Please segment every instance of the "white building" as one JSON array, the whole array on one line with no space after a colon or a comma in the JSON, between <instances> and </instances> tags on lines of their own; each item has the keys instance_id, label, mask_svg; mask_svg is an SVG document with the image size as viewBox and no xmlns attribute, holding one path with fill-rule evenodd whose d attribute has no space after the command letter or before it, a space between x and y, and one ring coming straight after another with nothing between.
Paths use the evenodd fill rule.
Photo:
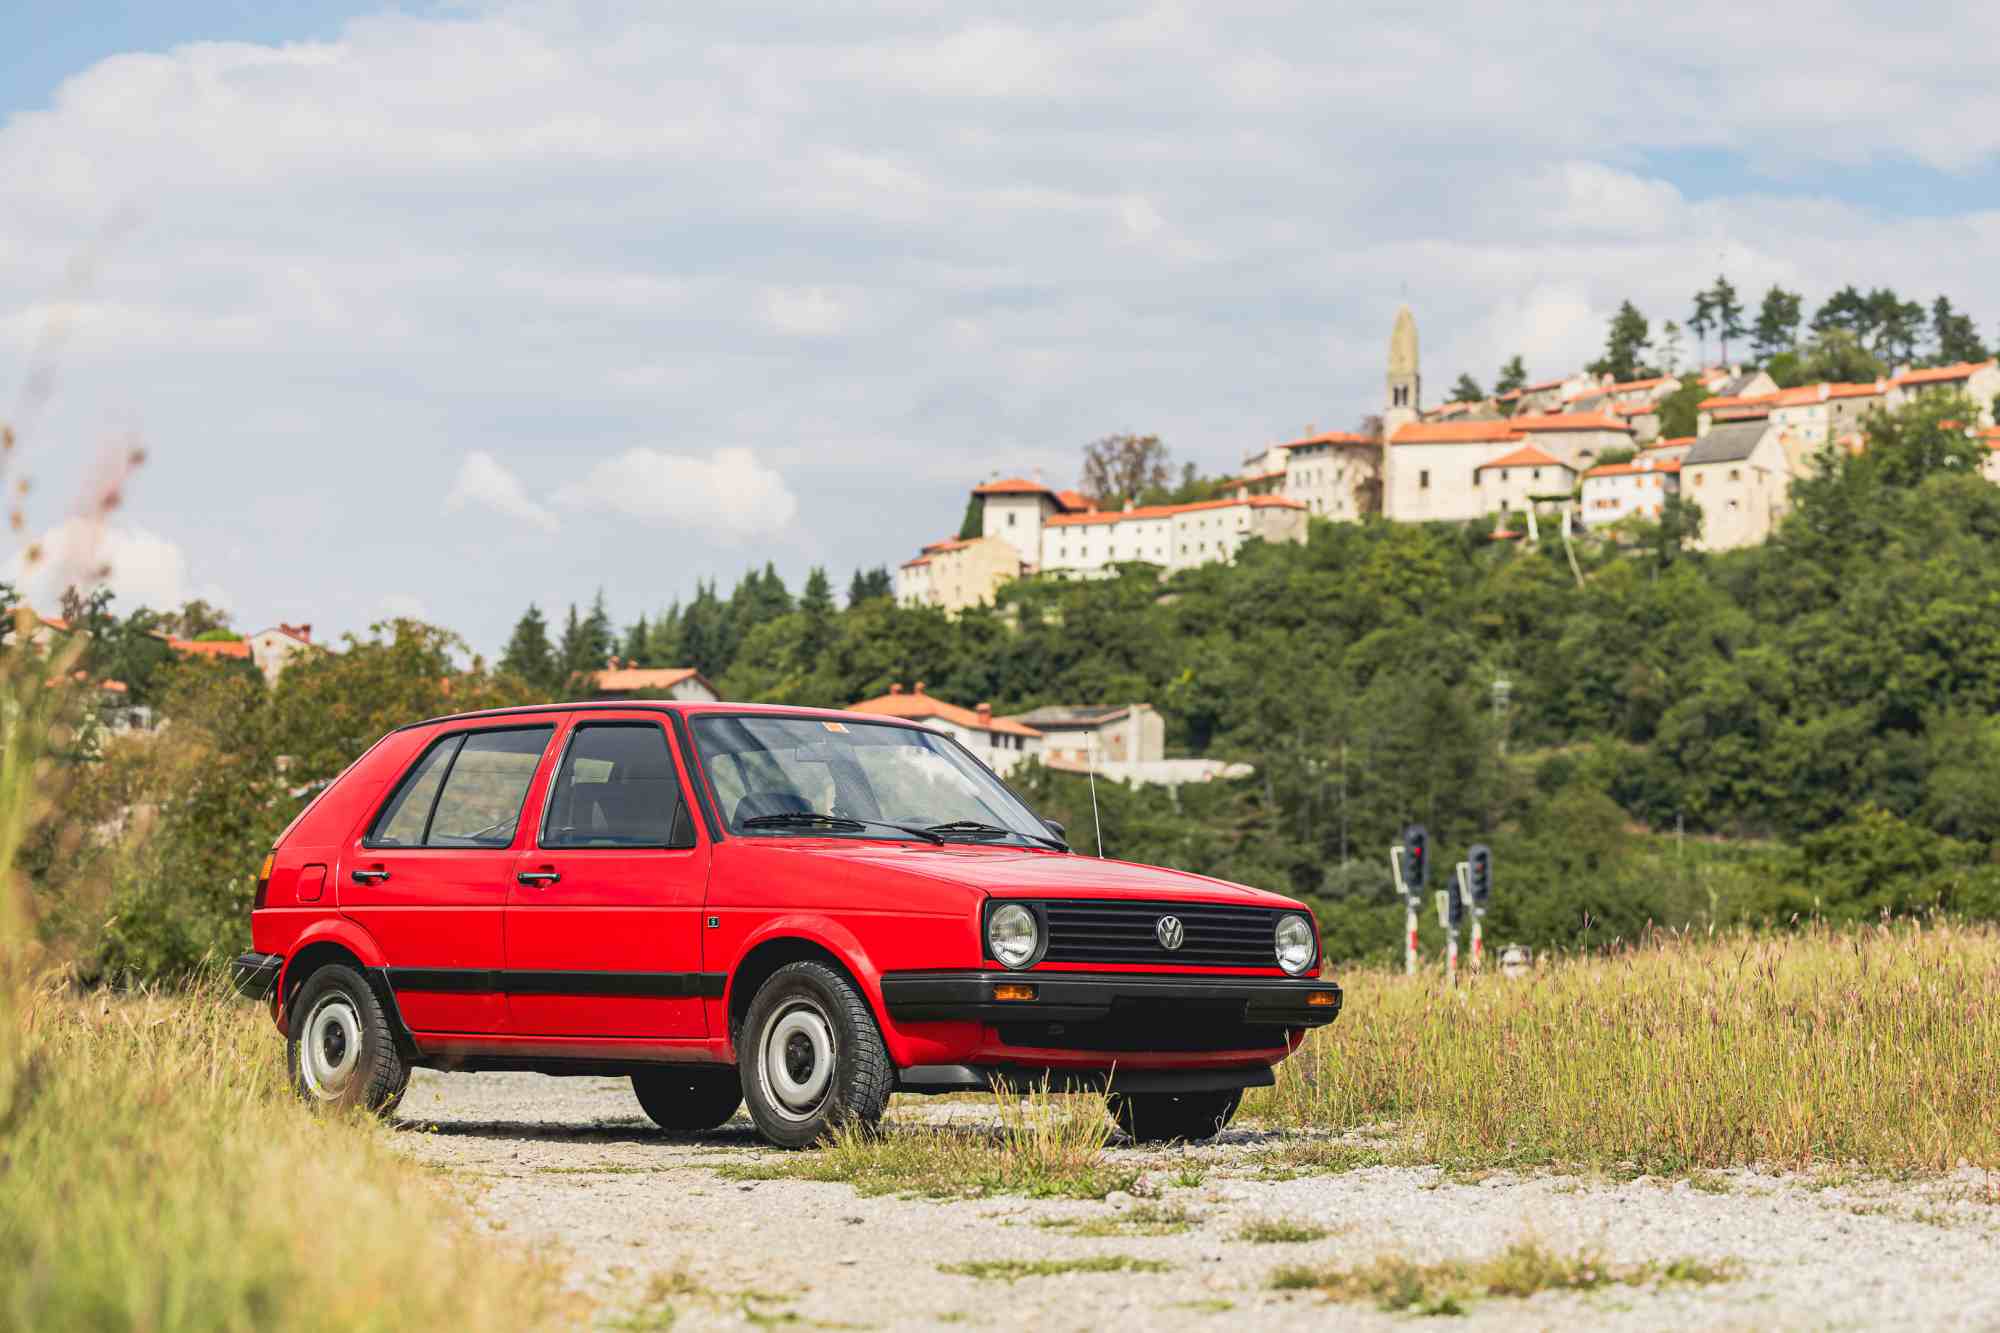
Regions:
<instances>
[{"instance_id":1,"label":"white building","mask_svg":"<svg viewBox=\"0 0 2000 1333\"><path fill-rule=\"evenodd\" d=\"M1280 446L1286 458L1278 493L1304 504L1308 513L1340 521L1354 521L1379 507L1382 447L1379 441L1354 433L1332 432L1309 436Z\"/></svg>"},{"instance_id":2,"label":"white building","mask_svg":"<svg viewBox=\"0 0 2000 1333\"><path fill-rule=\"evenodd\" d=\"M1567 496L1574 490L1577 475L1574 469L1531 444L1524 444L1513 451L1482 463L1474 469L1475 492L1484 513L1525 512L1534 507L1534 501Z\"/></svg>"},{"instance_id":3,"label":"white building","mask_svg":"<svg viewBox=\"0 0 2000 1333\"><path fill-rule=\"evenodd\" d=\"M1383 511L1387 518L1407 522L1472 520L1489 511L1479 492L1477 473L1481 466L1519 448L1525 437L1504 420L1479 421L1410 422L1395 430L1386 447Z\"/></svg>"},{"instance_id":4,"label":"white building","mask_svg":"<svg viewBox=\"0 0 2000 1333\"><path fill-rule=\"evenodd\" d=\"M1639 455L1629 462L1596 466L1583 474L1581 492L1582 519L1587 526L1605 526L1634 515L1657 521L1668 497L1678 493L1681 464L1678 459L1657 457L1654 452Z\"/></svg>"},{"instance_id":5,"label":"white building","mask_svg":"<svg viewBox=\"0 0 2000 1333\"><path fill-rule=\"evenodd\" d=\"M1977 424L1983 427L1996 425L1996 396L2000 396L2000 359L1990 359L1982 362L1958 364L1903 372L1892 381L1905 401L1933 394L1961 394L1971 400L1977 412Z\"/></svg>"},{"instance_id":6,"label":"white building","mask_svg":"<svg viewBox=\"0 0 2000 1333\"><path fill-rule=\"evenodd\" d=\"M994 716L990 704L982 703L975 709L967 709L927 695L925 682L919 682L907 693L900 683L891 685L887 694L851 705L851 710L920 722L954 737L997 773L1003 775L1041 749L1042 734L1034 728L1012 719Z\"/></svg>"},{"instance_id":7,"label":"white building","mask_svg":"<svg viewBox=\"0 0 2000 1333\"><path fill-rule=\"evenodd\" d=\"M1876 409L1890 409L1896 405L1896 390L1888 380L1880 380L1870 383L1821 383L1780 390L1767 397L1769 423L1793 435L1811 451L1858 428L1864 415Z\"/></svg>"},{"instance_id":8,"label":"white building","mask_svg":"<svg viewBox=\"0 0 2000 1333\"><path fill-rule=\"evenodd\" d=\"M1092 512L1095 505L1076 491L1057 491L1039 482L1020 478L991 481L975 488L973 494L982 500L982 536L1007 541L1030 571L1039 567L1042 556L1042 529L1045 522L1056 515Z\"/></svg>"},{"instance_id":9,"label":"white building","mask_svg":"<svg viewBox=\"0 0 2000 1333\"><path fill-rule=\"evenodd\" d=\"M1254 538L1303 543L1306 539L1306 505L1284 496L1241 494L1233 498L1182 505L1135 507L1122 511L1090 511L1052 515L1041 522L1042 545L1039 566L1043 571L1087 575L1108 573L1117 563L1143 561L1175 570L1212 562L1233 560L1245 542Z\"/></svg>"}]
</instances>

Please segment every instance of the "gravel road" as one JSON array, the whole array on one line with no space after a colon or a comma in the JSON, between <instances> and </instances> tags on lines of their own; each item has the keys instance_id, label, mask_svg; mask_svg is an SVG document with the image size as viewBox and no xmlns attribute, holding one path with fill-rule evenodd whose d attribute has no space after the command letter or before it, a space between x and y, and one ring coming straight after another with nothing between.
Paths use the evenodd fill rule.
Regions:
<instances>
[{"instance_id":1,"label":"gravel road","mask_svg":"<svg viewBox=\"0 0 2000 1333\"><path fill-rule=\"evenodd\" d=\"M677 1328L741 1327L776 1321L803 1327L911 1329L953 1324L1052 1328L1394 1327L1410 1318L1271 1288L1272 1271L1289 1264L1354 1264L1388 1252L1419 1262L1480 1258L1527 1238L1561 1254L1590 1249L1616 1264L1687 1259L1742 1265L1739 1279L1710 1285L1660 1284L1477 1302L1464 1322L1477 1327L1737 1328L2000 1327L2000 1184L1975 1171L1921 1184L1730 1173L1689 1183L1501 1175L1465 1182L1428 1168L1372 1168L1273 1180L1257 1160L1278 1138L1251 1125L1234 1127L1215 1145L1168 1151L1112 1150L1145 1170L1150 1204L1118 1194L1103 1202L998 1198L953 1202L859 1196L845 1184L725 1180L716 1165L787 1157L760 1145L744 1119L699 1138L668 1138L646 1121L624 1080L418 1071L401 1110L394 1146L442 1170L499 1240L560 1258L571 1284L595 1300L603 1323L643 1327L670 1304ZM943 1273L939 1265L986 1260L1064 1260L1119 1255L1166 1266L1158 1271L1059 1274L1002 1281ZM1102 1221L1141 1207L1183 1209L1192 1224L1175 1234L1083 1236L1050 1220ZM1251 1243L1238 1236L1247 1223L1266 1219L1326 1228L1325 1238L1303 1243ZM897 1097L890 1114L904 1120L984 1118L983 1106Z\"/></svg>"}]
</instances>

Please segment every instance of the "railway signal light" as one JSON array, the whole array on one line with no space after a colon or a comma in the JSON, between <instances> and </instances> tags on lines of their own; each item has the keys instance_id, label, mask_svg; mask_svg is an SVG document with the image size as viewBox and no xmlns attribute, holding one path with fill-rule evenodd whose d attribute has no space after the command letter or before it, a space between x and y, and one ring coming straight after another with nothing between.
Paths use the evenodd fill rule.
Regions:
<instances>
[{"instance_id":1,"label":"railway signal light","mask_svg":"<svg viewBox=\"0 0 2000 1333\"><path fill-rule=\"evenodd\" d=\"M1492 885L1493 857L1490 849L1483 844L1474 846L1468 851L1467 860L1469 897L1475 910L1482 913L1491 893Z\"/></svg>"},{"instance_id":2,"label":"railway signal light","mask_svg":"<svg viewBox=\"0 0 2000 1333\"><path fill-rule=\"evenodd\" d=\"M1414 896L1420 895L1428 882L1429 866L1427 830L1420 824L1411 824L1404 832L1403 844L1405 849L1405 887Z\"/></svg>"}]
</instances>

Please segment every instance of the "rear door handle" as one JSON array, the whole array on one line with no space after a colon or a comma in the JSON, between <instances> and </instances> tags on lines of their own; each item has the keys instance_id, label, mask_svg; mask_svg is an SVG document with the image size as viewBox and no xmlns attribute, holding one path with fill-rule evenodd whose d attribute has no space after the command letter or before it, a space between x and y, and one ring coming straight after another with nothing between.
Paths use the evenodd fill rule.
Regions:
<instances>
[{"instance_id":1,"label":"rear door handle","mask_svg":"<svg viewBox=\"0 0 2000 1333\"><path fill-rule=\"evenodd\" d=\"M380 883L386 881L390 878L390 872L384 869L356 869L351 872L353 882L364 885Z\"/></svg>"},{"instance_id":2,"label":"rear door handle","mask_svg":"<svg viewBox=\"0 0 2000 1333\"><path fill-rule=\"evenodd\" d=\"M525 871L517 873L517 882L523 885L536 886L545 886L558 882L561 877L558 872L551 870Z\"/></svg>"}]
</instances>

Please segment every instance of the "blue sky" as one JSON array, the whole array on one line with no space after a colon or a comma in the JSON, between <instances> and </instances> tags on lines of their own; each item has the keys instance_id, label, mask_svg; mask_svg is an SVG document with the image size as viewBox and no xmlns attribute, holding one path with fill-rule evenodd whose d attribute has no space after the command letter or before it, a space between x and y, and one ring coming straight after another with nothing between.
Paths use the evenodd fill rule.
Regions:
<instances>
[{"instance_id":1,"label":"blue sky","mask_svg":"<svg viewBox=\"0 0 2000 1333\"><path fill-rule=\"evenodd\" d=\"M1399 299L1416 309L1428 398L1519 353L1537 374L1562 374L1598 351L1610 312L1630 298L1659 325L1721 268L1745 291L1889 285L1925 302L1941 291L2000 336L2000 13L1961 6L1686 2L1667 13L1583 9L1537 25L1508 6L1316 5L1032 2L988 11L916 0L747 0L722 8L575 0L377 6L200 2L6 6L0 28L0 414L22 431L33 531L65 551L88 536L68 515L104 451L141 443L150 460L95 549L124 605L202 595L227 602L244 628L304 619L335 633L399 612L427 615L492 652L529 599L558 610L601 589L624 621L768 559L796 584L809 567L891 566L956 526L966 488L998 472L1073 484L1082 445L1114 430L1150 431L1209 472L1310 426L1348 427L1379 406L1386 338ZM46 381L54 395L37 407L18 387Z\"/></svg>"}]
</instances>

